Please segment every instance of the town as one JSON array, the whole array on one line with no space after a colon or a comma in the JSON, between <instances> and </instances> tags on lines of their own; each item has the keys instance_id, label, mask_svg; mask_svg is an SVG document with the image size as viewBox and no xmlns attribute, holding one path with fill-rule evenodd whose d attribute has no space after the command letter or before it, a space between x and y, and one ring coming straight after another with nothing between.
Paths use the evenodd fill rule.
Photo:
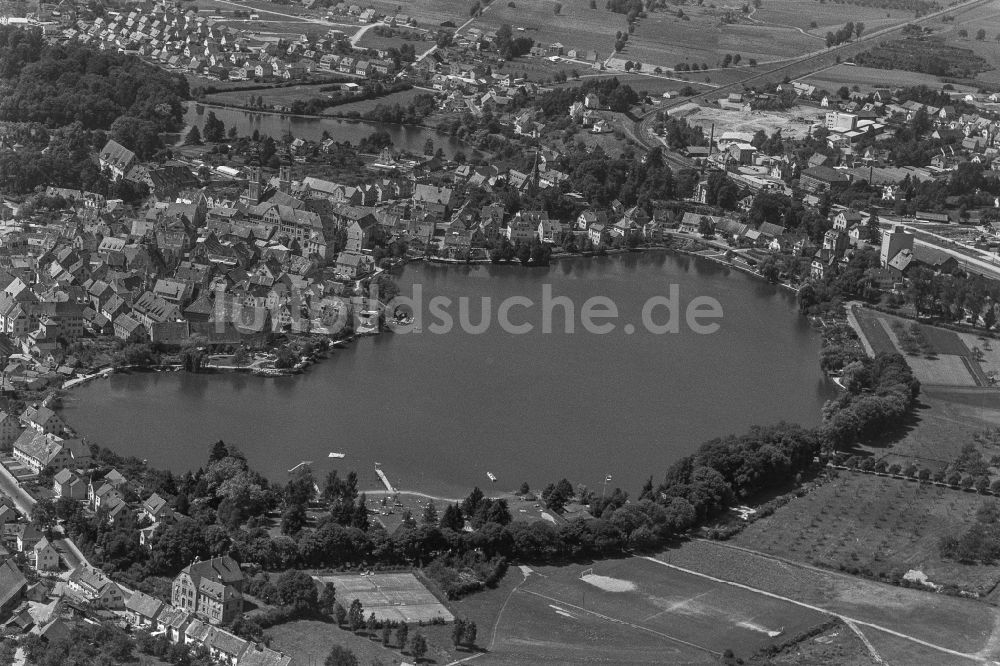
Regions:
<instances>
[{"instance_id":1,"label":"town","mask_svg":"<svg viewBox=\"0 0 1000 666\"><path fill-rule=\"evenodd\" d=\"M926 631L953 616L984 623L995 580L986 572L998 553L983 531L997 529L993 496L1000 495L995 410L1000 354L994 347L1000 311L1000 90L974 77L989 67L977 50L946 45L954 17L981 10L978 0L948 9L923 2L912 18L849 23L820 44L768 61L764 51L671 60L641 33L653 19L755 27L770 1L732 9L611 3L588 9L624 28L602 48L581 29L559 34L507 21L516 3L477 3L462 17L385 4L217 2L198 8L177 1L93 7L41 4L0 24L0 465L0 661L39 664L42 658L244 666L371 661L459 663L494 651L516 663L546 662L555 652L499 652L496 637L507 600L526 597L571 622L609 620L660 636L663 599L650 593L637 602L661 610L630 617L613 595L635 593L624 578L649 565L721 594L768 596L767 621L800 622L786 633L741 620L733 647L702 626L665 643L715 663L800 649L829 661L828 642L849 640L859 659L911 659L917 644L935 657L994 658L994 654ZM695 258L789 295L822 340L819 365L837 390L814 429L781 423L706 443L635 493L560 482L453 499L397 490L375 463L387 490L358 488L357 476L315 478L307 460L282 482L259 474L237 447L218 442L182 474L94 443L61 409L77 387L134 372L241 373L254 383L301 372L372 335L390 336L411 314L393 304L406 266L496 267L542 277L552 264L597 265L624 256ZM788 587L740 578L700 551L746 557L848 578L874 596L890 585L915 606L935 597L910 628L869 610L801 600ZM932 529L879 527L873 553L813 532L846 486L882 507L910 493L924 508L950 502L957 522ZM886 53L926 47L948 76L891 82ZM781 541L789 523L828 548L822 552ZM924 432L961 422L954 444ZM902 638L906 649L868 640L883 629ZM911 565L901 552L919 542L924 561ZM488 611L466 600L503 595ZM576 10L554 3L554 24Z\"/></svg>"}]
</instances>

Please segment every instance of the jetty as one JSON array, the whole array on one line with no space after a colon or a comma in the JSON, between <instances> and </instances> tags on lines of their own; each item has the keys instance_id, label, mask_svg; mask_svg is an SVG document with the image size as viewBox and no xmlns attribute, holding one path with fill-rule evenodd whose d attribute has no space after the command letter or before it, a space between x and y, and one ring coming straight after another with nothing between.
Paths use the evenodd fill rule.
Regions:
<instances>
[{"instance_id":1,"label":"jetty","mask_svg":"<svg viewBox=\"0 0 1000 666\"><path fill-rule=\"evenodd\" d=\"M391 484L383 470L380 467L376 466L376 472L390 494L395 494L396 491Z\"/></svg>"}]
</instances>

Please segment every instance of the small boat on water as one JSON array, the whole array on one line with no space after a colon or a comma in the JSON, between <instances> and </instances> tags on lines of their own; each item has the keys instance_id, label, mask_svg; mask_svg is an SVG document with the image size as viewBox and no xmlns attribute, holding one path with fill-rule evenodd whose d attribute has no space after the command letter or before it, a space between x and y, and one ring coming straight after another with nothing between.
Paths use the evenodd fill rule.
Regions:
<instances>
[{"instance_id":1,"label":"small boat on water","mask_svg":"<svg viewBox=\"0 0 1000 666\"><path fill-rule=\"evenodd\" d=\"M333 458L345 458L346 454L345 453L335 452L330 452L328 456L328 457Z\"/></svg>"},{"instance_id":2,"label":"small boat on water","mask_svg":"<svg viewBox=\"0 0 1000 666\"><path fill-rule=\"evenodd\" d=\"M490 480L490 481L495 483L497 481L497 477L491 472L487 472L487 476Z\"/></svg>"}]
</instances>

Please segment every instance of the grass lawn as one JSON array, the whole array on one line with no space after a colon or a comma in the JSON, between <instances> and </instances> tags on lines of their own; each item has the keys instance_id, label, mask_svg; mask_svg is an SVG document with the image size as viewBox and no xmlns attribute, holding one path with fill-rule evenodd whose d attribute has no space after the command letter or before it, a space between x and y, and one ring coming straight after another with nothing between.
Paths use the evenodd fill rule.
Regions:
<instances>
[{"instance_id":1,"label":"grass lawn","mask_svg":"<svg viewBox=\"0 0 1000 666\"><path fill-rule=\"evenodd\" d=\"M514 35L532 38L536 45L548 45L555 42L563 44L566 50L594 50L604 59L612 54L616 31L627 31L626 15L613 13L603 8L591 9L585 2L563 3L559 16L554 15L554 3L549 0L517 0L512 8L506 1L497 0L469 27L477 27L486 31L498 29L502 24L510 24L514 29Z\"/></svg>"},{"instance_id":2,"label":"grass lawn","mask_svg":"<svg viewBox=\"0 0 1000 666\"><path fill-rule=\"evenodd\" d=\"M865 32L871 32L877 29L905 22L912 19L912 13L901 10L891 10L853 5L838 4L832 2L820 3L816 0L782 0L778 2L764 2L753 17L769 24L795 26L823 36L828 31L842 27L848 21L862 21L866 27ZM818 28L810 29L811 22L816 22Z\"/></svg>"},{"instance_id":3,"label":"grass lawn","mask_svg":"<svg viewBox=\"0 0 1000 666\"><path fill-rule=\"evenodd\" d=\"M413 101L413 99L422 94L433 94L426 90L417 88L410 88L412 89L394 93L379 98L357 101L338 105L327 109L323 112L330 115L343 115L352 112L357 112L363 115L380 105L390 106L397 104L405 107Z\"/></svg>"},{"instance_id":4,"label":"grass lawn","mask_svg":"<svg viewBox=\"0 0 1000 666\"><path fill-rule=\"evenodd\" d=\"M1000 426L1000 408L997 404L997 393L976 388L924 387L921 393L913 421L899 438L886 443L864 448L889 464L898 463L905 466L911 462L935 471L943 468L955 460L964 445L973 441L974 435L988 428ZM983 452L988 458L995 453Z\"/></svg>"},{"instance_id":5,"label":"grass lawn","mask_svg":"<svg viewBox=\"0 0 1000 666\"><path fill-rule=\"evenodd\" d=\"M870 622L949 649L972 652L994 645L993 635L996 630L996 610L987 604L950 596L884 584L836 572L796 564L740 549L737 544L695 540L657 556L661 561L789 598L865 622ZM888 664L932 664L955 663L938 651L935 661L913 660L916 646L909 641L898 652L882 653ZM748 548L762 550L757 544L750 543ZM793 560L798 559L783 553L783 557Z\"/></svg>"},{"instance_id":6,"label":"grass lawn","mask_svg":"<svg viewBox=\"0 0 1000 666\"><path fill-rule=\"evenodd\" d=\"M255 90L228 90L206 96L206 103L215 103L239 105L246 104L249 97L263 97L265 105L282 104L289 104L297 100L305 100L317 97L325 97L332 93L320 91L320 87L332 84L327 81L323 82L276 88L270 88ZM245 81L243 85L248 85Z\"/></svg>"},{"instance_id":7,"label":"grass lawn","mask_svg":"<svg viewBox=\"0 0 1000 666\"><path fill-rule=\"evenodd\" d=\"M938 553L938 543L943 536L959 534L974 521L975 514L986 498L973 493L886 477L841 471L833 478L777 510L773 515L754 522L731 541L735 544L811 564L852 573L860 571L869 575L901 575L911 569L923 571L933 583L956 585L964 589L988 592L1000 579L1000 566L970 566L942 560Z\"/></svg>"},{"instance_id":8,"label":"grass lawn","mask_svg":"<svg viewBox=\"0 0 1000 666\"><path fill-rule=\"evenodd\" d=\"M886 85L886 81L892 81L893 85L906 86L926 85L930 87L939 87L942 83L941 78L933 75L899 70L888 70L840 64L835 66L804 77L799 80L827 91L835 91L845 85L851 88L856 85L863 91L871 91L875 88Z\"/></svg>"},{"instance_id":9,"label":"grass lawn","mask_svg":"<svg viewBox=\"0 0 1000 666\"><path fill-rule=\"evenodd\" d=\"M713 663L713 656L730 647L742 656L824 622L825 616L780 601L706 580L638 557L544 568L533 570L511 598L498 629L496 649L504 663L546 663L553 660L564 663L600 662L611 663ZM521 572L512 570L507 576L522 576Z\"/></svg>"}]
</instances>

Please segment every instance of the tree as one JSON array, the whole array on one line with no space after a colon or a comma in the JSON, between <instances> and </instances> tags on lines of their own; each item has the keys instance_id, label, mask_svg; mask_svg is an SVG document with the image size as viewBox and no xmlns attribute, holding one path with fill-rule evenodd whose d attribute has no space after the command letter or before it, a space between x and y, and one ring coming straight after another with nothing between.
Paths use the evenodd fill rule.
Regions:
<instances>
[{"instance_id":1,"label":"tree","mask_svg":"<svg viewBox=\"0 0 1000 666\"><path fill-rule=\"evenodd\" d=\"M209 456L209 463L216 462L228 457L229 453L226 446L221 439L212 445Z\"/></svg>"},{"instance_id":2,"label":"tree","mask_svg":"<svg viewBox=\"0 0 1000 666\"><path fill-rule=\"evenodd\" d=\"M865 28L864 22L856 22L854 25L854 31L856 38L860 38Z\"/></svg>"},{"instance_id":3,"label":"tree","mask_svg":"<svg viewBox=\"0 0 1000 666\"><path fill-rule=\"evenodd\" d=\"M553 8L555 16L556 15L560 15L562 7L562 4L557 2L558 3L555 3Z\"/></svg>"},{"instance_id":4,"label":"tree","mask_svg":"<svg viewBox=\"0 0 1000 666\"><path fill-rule=\"evenodd\" d=\"M976 33L976 37L975 35L976 40L981 41L985 40L986 34L986 33L985 29L980 28Z\"/></svg>"},{"instance_id":5,"label":"tree","mask_svg":"<svg viewBox=\"0 0 1000 666\"><path fill-rule=\"evenodd\" d=\"M457 532L461 531L464 526L464 519L461 510L457 504L448 504L442 514L439 526L443 529L450 529Z\"/></svg>"},{"instance_id":6,"label":"tree","mask_svg":"<svg viewBox=\"0 0 1000 666\"><path fill-rule=\"evenodd\" d=\"M968 36L968 32L965 28L958 30L957 35L962 38L967 38Z\"/></svg>"},{"instance_id":7,"label":"tree","mask_svg":"<svg viewBox=\"0 0 1000 666\"><path fill-rule=\"evenodd\" d=\"M426 525L437 525L439 521L438 513L433 500L430 500L424 510L422 516L422 522Z\"/></svg>"},{"instance_id":8,"label":"tree","mask_svg":"<svg viewBox=\"0 0 1000 666\"><path fill-rule=\"evenodd\" d=\"M315 612L318 606L318 597L315 582L309 575L299 571L291 570L282 573L275 583L276 591L279 603L283 606L290 607L297 613L306 613Z\"/></svg>"},{"instance_id":9,"label":"tree","mask_svg":"<svg viewBox=\"0 0 1000 666\"><path fill-rule=\"evenodd\" d=\"M867 229L868 239L872 242L878 242L881 238L881 229L878 216L876 211L872 209L869 214L869 218L866 225Z\"/></svg>"},{"instance_id":10,"label":"tree","mask_svg":"<svg viewBox=\"0 0 1000 666\"><path fill-rule=\"evenodd\" d=\"M703 237L707 238L714 235L714 227L711 220L707 216L702 216L699 221L699 234Z\"/></svg>"},{"instance_id":11,"label":"tree","mask_svg":"<svg viewBox=\"0 0 1000 666\"><path fill-rule=\"evenodd\" d=\"M184 142L185 145L201 145L202 141L201 132L195 124L190 130L185 137Z\"/></svg>"},{"instance_id":12,"label":"tree","mask_svg":"<svg viewBox=\"0 0 1000 666\"><path fill-rule=\"evenodd\" d=\"M408 625L404 622L399 625L396 632L397 645L400 650L404 649L407 644L408 633L409 633Z\"/></svg>"},{"instance_id":13,"label":"tree","mask_svg":"<svg viewBox=\"0 0 1000 666\"><path fill-rule=\"evenodd\" d=\"M348 613L346 609L339 603L335 603L333 616L338 626L342 626L345 622L347 618Z\"/></svg>"},{"instance_id":14,"label":"tree","mask_svg":"<svg viewBox=\"0 0 1000 666\"><path fill-rule=\"evenodd\" d=\"M385 622L382 626L381 633L381 641L384 646L388 646L391 639L392 628L389 622Z\"/></svg>"},{"instance_id":15,"label":"tree","mask_svg":"<svg viewBox=\"0 0 1000 666\"><path fill-rule=\"evenodd\" d=\"M352 632L356 632L364 626L364 618L363 607L361 603L358 599L354 599L351 603L348 612L348 626Z\"/></svg>"},{"instance_id":16,"label":"tree","mask_svg":"<svg viewBox=\"0 0 1000 666\"><path fill-rule=\"evenodd\" d=\"M203 135L205 140L213 143L222 142L225 138L225 126L223 122L217 118L213 111L209 111L204 124L204 130Z\"/></svg>"},{"instance_id":17,"label":"tree","mask_svg":"<svg viewBox=\"0 0 1000 666\"><path fill-rule=\"evenodd\" d=\"M357 657L352 651L345 647L340 645L334 645L324 662L324 666L359 666L359 662Z\"/></svg>"},{"instance_id":18,"label":"tree","mask_svg":"<svg viewBox=\"0 0 1000 666\"><path fill-rule=\"evenodd\" d=\"M47 530L55 524L57 516L55 506L51 499L45 498L40 498L31 510L31 521L39 528L43 530Z\"/></svg>"},{"instance_id":19,"label":"tree","mask_svg":"<svg viewBox=\"0 0 1000 666\"><path fill-rule=\"evenodd\" d=\"M474 647L477 639L477 629L475 621L467 621L465 626L464 637L464 644L470 647Z\"/></svg>"},{"instance_id":20,"label":"tree","mask_svg":"<svg viewBox=\"0 0 1000 666\"><path fill-rule=\"evenodd\" d=\"M410 651L416 662L419 663L427 653L428 648L426 639L421 633L417 632L410 641Z\"/></svg>"},{"instance_id":21,"label":"tree","mask_svg":"<svg viewBox=\"0 0 1000 666\"><path fill-rule=\"evenodd\" d=\"M465 631L465 624L464 620L456 618L453 625L452 634L451 638L454 646L457 647L463 643Z\"/></svg>"},{"instance_id":22,"label":"tree","mask_svg":"<svg viewBox=\"0 0 1000 666\"><path fill-rule=\"evenodd\" d=\"M320 595L318 602L320 610L331 617L335 617L337 608L339 605L336 601L336 593L334 583L327 582L324 586L323 590Z\"/></svg>"}]
</instances>

